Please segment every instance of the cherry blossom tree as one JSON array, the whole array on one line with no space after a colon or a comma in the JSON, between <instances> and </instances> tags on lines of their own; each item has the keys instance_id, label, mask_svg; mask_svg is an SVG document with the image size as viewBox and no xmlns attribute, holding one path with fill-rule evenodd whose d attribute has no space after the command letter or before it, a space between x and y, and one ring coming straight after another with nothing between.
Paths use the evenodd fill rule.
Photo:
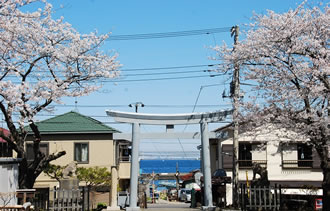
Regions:
<instances>
[{"instance_id":1,"label":"cherry blossom tree","mask_svg":"<svg viewBox=\"0 0 330 211\"><path fill-rule=\"evenodd\" d=\"M0 135L17 154L17 158L22 158L19 169L19 182L20 188L32 188L36 178L50 162L64 155L65 151L58 152L47 156L40 151L39 144L42 138L34 119L39 112L47 110L52 102L60 103L62 97L73 97L86 95L100 88L100 79L117 77L119 73L118 71L119 64L116 60L116 55L108 54L100 49L108 35L99 35L95 32L88 34L80 34L68 23L64 22L63 18L57 19L52 18L52 5L45 0L2 0L0 4L0 108L11 135L7 136L2 133ZM34 135L33 147L34 153L34 162L28 163L26 159L25 140L27 132L23 125L28 124ZM40 7L43 9L32 9ZM31 12L26 10L34 10Z\"/></svg>"},{"instance_id":2,"label":"cherry blossom tree","mask_svg":"<svg viewBox=\"0 0 330 211\"><path fill-rule=\"evenodd\" d=\"M251 121L256 125L272 124L276 128L294 132L305 139L307 144L312 145L321 159L321 168L323 172L323 202L324 210L330 210L330 173L329 150L329 124L330 106L329 102L330 92L330 68L329 63L330 59L329 52L330 30L330 11L328 5L309 6L305 1L295 9L282 14L268 11L266 15L253 15L253 22L244 35L244 39L236 44L234 49L225 45L215 47L219 60L223 61L219 68L223 71L228 71L236 65L240 65L241 80L249 81L255 86L250 90L253 94L249 98L247 94L241 101L241 111L242 121Z\"/></svg>"}]
</instances>

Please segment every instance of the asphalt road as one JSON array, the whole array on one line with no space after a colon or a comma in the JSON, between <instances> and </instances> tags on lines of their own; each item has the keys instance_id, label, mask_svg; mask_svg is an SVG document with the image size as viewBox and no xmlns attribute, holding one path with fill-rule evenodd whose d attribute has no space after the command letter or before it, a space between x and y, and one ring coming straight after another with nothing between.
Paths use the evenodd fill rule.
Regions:
<instances>
[{"instance_id":1,"label":"asphalt road","mask_svg":"<svg viewBox=\"0 0 330 211\"><path fill-rule=\"evenodd\" d=\"M141 211L179 211L200 211L200 208L194 208L194 209L189 207L190 205L190 203L176 202L171 201L171 202L163 200L158 200L157 203L153 204L148 204L147 206L149 207L146 209L141 209Z\"/></svg>"}]
</instances>

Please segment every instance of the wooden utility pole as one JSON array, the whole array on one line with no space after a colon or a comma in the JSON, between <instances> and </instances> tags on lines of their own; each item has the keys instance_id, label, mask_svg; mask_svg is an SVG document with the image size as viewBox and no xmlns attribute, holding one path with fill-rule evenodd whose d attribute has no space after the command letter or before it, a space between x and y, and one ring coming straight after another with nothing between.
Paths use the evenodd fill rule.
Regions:
<instances>
[{"instance_id":1,"label":"wooden utility pole","mask_svg":"<svg viewBox=\"0 0 330 211\"><path fill-rule=\"evenodd\" d=\"M239 145L238 141L239 129L239 123L238 119L239 107L240 89L239 80L239 66L237 62L238 61L235 61L234 68L233 82L234 88L234 93L232 93L233 99L233 122L234 126L233 139L233 168L232 173L233 181L232 179L233 192L232 199L234 208L238 208L239 206L239 199L238 178L238 173L239 169L238 158L238 149ZM233 48L234 52L238 41L239 28L238 26L234 26L231 30L231 35L234 36L234 50Z\"/></svg>"}]
</instances>

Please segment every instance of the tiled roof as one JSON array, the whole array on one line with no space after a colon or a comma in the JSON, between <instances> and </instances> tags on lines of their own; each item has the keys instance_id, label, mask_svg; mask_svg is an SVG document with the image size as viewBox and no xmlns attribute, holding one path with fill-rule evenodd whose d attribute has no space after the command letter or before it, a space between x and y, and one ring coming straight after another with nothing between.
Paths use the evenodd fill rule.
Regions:
<instances>
[{"instance_id":1,"label":"tiled roof","mask_svg":"<svg viewBox=\"0 0 330 211\"><path fill-rule=\"evenodd\" d=\"M41 121L36 123L41 134L45 134L46 133L50 134L55 133L116 133L120 131L106 125L99 121L92 118L73 111L67 113L60 115L54 117L46 120ZM25 129L30 132L31 132L30 126L26 126Z\"/></svg>"},{"instance_id":2,"label":"tiled roof","mask_svg":"<svg viewBox=\"0 0 330 211\"><path fill-rule=\"evenodd\" d=\"M3 133L7 138L10 134L9 130L2 128L0 128L0 132ZM2 138L0 137L0 143L7 142Z\"/></svg>"}]
</instances>

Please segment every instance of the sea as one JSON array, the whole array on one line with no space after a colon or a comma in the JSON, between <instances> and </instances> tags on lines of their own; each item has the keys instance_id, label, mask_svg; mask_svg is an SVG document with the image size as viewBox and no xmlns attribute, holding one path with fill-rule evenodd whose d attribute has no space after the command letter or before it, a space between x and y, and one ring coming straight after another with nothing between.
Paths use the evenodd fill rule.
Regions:
<instances>
[{"instance_id":1,"label":"sea","mask_svg":"<svg viewBox=\"0 0 330 211\"><path fill-rule=\"evenodd\" d=\"M200 169L200 163L201 161L197 159L193 160L163 160L151 159L149 160L140 160L140 173L176 173L178 168L179 173L188 173L194 170L199 169Z\"/></svg>"},{"instance_id":2,"label":"sea","mask_svg":"<svg viewBox=\"0 0 330 211\"><path fill-rule=\"evenodd\" d=\"M178 169L179 173L188 173L194 170L200 169L200 163L201 161L197 159L193 160L160 160L153 159L149 160L140 160L140 173L176 173ZM160 181L155 181L154 183L156 186L156 190L158 191L162 191L168 188L173 188L177 185L175 180L162 180Z\"/></svg>"}]
</instances>

